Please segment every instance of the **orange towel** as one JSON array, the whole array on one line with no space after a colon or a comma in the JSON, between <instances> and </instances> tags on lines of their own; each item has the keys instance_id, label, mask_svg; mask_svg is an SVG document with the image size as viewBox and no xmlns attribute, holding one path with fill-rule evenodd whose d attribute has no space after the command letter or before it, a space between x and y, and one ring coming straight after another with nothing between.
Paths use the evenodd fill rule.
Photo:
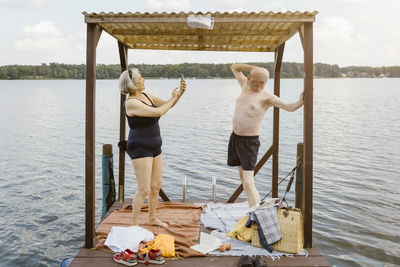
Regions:
<instances>
[{"instance_id":1,"label":"orange towel","mask_svg":"<svg viewBox=\"0 0 400 267\"><path fill-rule=\"evenodd\" d=\"M155 239L148 244L147 245L144 249L139 249L140 254L144 254L147 252L152 249L161 250L162 256L165 257L173 257L175 256L175 252L174 237L170 235L166 234L158 234Z\"/></svg>"},{"instance_id":2,"label":"orange towel","mask_svg":"<svg viewBox=\"0 0 400 267\"><path fill-rule=\"evenodd\" d=\"M199 221L203 207L198 206L191 204L172 202L160 202L157 211L157 215L160 220L169 224L167 228L156 226L151 226L147 224L148 220L148 204L143 205L139 218L139 222L140 226L152 232L156 235L161 234L168 234L174 237L175 241L175 257L181 258L179 257L203 256L203 255L190 249L190 246L197 244L200 228ZM130 226L132 218L132 208L130 204L121 209L113 212L104 220L99 225L96 230L96 234L98 243L94 249L109 250L109 249L103 245L112 226Z\"/></svg>"}]
</instances>

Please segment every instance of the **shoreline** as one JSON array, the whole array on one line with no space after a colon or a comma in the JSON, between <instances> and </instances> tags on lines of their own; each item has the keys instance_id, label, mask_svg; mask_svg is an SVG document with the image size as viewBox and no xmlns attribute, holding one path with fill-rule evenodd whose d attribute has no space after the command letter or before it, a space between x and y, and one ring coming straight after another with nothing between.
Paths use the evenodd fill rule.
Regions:
<instances>
[{"instance_id":1,"label":"shoreline","mask_svg":"<svg viewBox=\"0 0 400 267\"><path fill-rule=\"evenodd\" d=\"M312 78L317 79L387 79L399 79L400 77L317 77L315 76ZM56 80L68 80L85 81L85 79L79 79L57 78L48 78L40 79L22 78L20 79L0 79L0 81L21 81L19 80L27 81L31 81ZM205 78L189 77L185 77L185 80L214 80L212 79L219 80L223 80L236 79L233 77L215 77ZM143 77L147 80L179 80L180 78L181 77L171 78L167 78L159 77L161 78L147 77ZM304 79L301 77L283 77L285 78L280 78L283 79ZM110 79L98 78L95 80L118 80L117 78L115 79ZM275 78L270 78L271 81Z\"/></svg>"}]
</instances>

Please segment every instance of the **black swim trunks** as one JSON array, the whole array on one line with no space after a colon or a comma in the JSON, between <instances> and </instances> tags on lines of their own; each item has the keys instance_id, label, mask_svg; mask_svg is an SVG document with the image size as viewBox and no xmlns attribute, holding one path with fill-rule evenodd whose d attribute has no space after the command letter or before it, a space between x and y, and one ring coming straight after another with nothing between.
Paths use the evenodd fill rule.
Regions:
<instances>
[{"instance_id":1,"label":"black swim trunks","mask_svg":"<svg viewBox=\"0 0 400 267\"><path fill-rule=\"evenodd\" d=\"M242 136L236 135L233 131L229 140L227 165L232 166L237 166L242 165L243 170L247 170L252 171L255 167L260 144L259 136Z\"/></svg>"}]
</instances>

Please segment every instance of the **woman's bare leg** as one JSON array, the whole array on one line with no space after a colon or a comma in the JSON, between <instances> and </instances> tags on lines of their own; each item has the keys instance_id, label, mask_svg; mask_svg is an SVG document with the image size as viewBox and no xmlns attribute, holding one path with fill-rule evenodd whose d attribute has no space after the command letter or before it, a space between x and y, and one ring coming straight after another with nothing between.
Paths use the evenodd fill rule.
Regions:
<instances>
[{"instance_id":1,"label":"woman's bare leg","mask_svg":"<svg viewBox=\"0 0 400 267\"><path fill-rule=\"evenodd\" d=\"M162 154L161 154L156 157L153 160L152 172L150 184L149 203L149 224L152 225L156 225L166 227L169 225L161 221L157 218L156 211L158 204L158 200L159 192L161 188L162 184L162 173L163 159Z\"/></svg>"},{"instance_id":2,"label":"woman's bare leg","mask_svg":"<svg viewBox=\"0 0 400 267\"><path fill-rule=\"evenodd\" d=\"M139 225L138 221L141 208L146 197L150 191L150 184L151 176L153 161L153 157L146 157L132 160L132 162L136 178L137 185L137 189L132 204L132 216L133 214L131 225Z\"/></svg>"}]
</instances>

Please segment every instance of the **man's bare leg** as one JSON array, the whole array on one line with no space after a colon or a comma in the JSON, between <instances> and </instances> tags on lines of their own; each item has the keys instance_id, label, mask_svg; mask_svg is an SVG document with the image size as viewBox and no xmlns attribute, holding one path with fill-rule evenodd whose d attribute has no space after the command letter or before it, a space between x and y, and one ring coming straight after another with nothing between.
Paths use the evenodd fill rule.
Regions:
<instances>
[{"instance_id":1,"label":"man's bare leg","mask_svg":"<svg viewBox=\"0 0 400 267\"><path fill-rule=\"evenodd\" d=\"M157 209L159 192L161 188L162 184L162 171L163 159L162 154L161 154L154 158L153 163L152 174L150 183L149 206L149 225L156 225L164 227L168 227L168 224L165 223L161 221L157 218L156 211Z\"/></svg>"},{"instance_id":2,"label":"man's bare leg","mask_svg":"<svg viewBox=\"0 0 400 267\"><path fill-rule=\"evenodd\" d=\"M244 191L245 191L248 202L249 208L251 208L260 202L261 200L260 196L255 186L254 179L254 171L250 171L244 170L243 171L242 166L238 166L239 171L239 175L241 179L243 186Z\"/></svg>"}]
</instances>

